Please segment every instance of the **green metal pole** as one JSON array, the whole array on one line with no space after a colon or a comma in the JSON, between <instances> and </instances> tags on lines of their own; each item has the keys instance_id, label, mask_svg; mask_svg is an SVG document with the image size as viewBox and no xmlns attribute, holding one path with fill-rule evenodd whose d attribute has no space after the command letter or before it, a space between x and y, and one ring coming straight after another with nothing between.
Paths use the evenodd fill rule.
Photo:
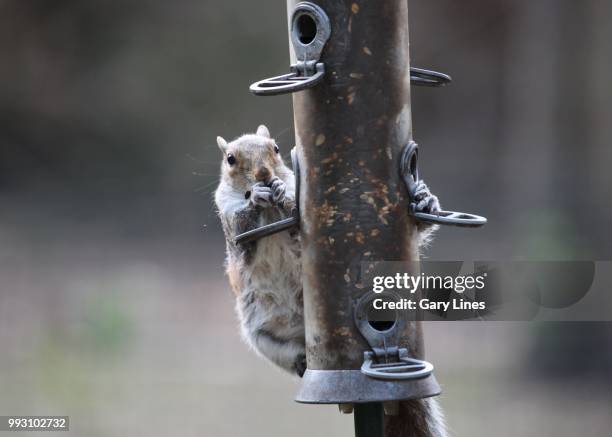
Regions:
<instances>
[{"instance_id":1,"label":"green metal pole","mask_svg":"<svg viewBox=\"0 0 612 437\"><path fill-rule=\"evenodd\" d=\"M356 404L354 410L355 437L384 437L384 413L382 403L365 403L363 404Z\"/></svg>"}]
</instances>

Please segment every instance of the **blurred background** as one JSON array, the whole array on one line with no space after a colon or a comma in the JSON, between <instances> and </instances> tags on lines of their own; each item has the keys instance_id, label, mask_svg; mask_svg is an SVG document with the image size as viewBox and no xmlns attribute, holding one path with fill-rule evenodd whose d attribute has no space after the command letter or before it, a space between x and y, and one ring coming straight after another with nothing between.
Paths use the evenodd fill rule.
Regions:
<instances>
[{"instance_id":1,"label":"blurred background","mask_svg":"<svg viewBox=\"0 0 612 437\"><path fill-rule=\"evenodd\" d=\"M303 406L292 402L298 382L257 359L239 340L231 295L223 274L224 242L212 203L220 159L215 135L232 138L265 122L286 154L293 145L291 97L257 98L248 93L249 83L287 70L289 59L284 1L23 0L0 0L0 415L70 415L72 434L92 436L352 435L352 416L341 416L333 406ZM489 224L481 230L442 229L426 256L444 260L563 259L609 260L612 253L612 81L612 3L606 0L409 0L412 64L451 73L455 83L443 89L416 88L413 93L414 134L421 147L421 173L447 209L472 211L489 217ZM612 426L612 326L602 323L454 323L426 325L426 347L445 391L441 399L453 435L541 436L608 435Z\"/></svg>"}]
</instances>

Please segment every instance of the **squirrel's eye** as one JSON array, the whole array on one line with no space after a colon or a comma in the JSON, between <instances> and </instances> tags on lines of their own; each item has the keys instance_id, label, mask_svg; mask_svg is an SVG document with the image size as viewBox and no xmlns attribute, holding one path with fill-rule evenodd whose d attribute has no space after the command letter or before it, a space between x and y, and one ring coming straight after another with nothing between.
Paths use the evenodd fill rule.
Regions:
<instances>
[{"instance_id":1,"label":"squirrel's eye","mask_svg":"<svg viewBox=\"0 0 612 437\"><path fill-rule=\"evenodd\" d=\"M274 145L274 150L277 155L280 151L279 147L277 146L279 145Z\"/></svg>"},{"instance_id":2,"label":"squirrel's eye","mask_svg":"<svg viewBox=\"0 0 612 437\"><path fill-rule=\"evenodd\" d=\"M232 154L228 154L227 159L227 161L230 166L235 164L236 163L236 159Z\"/></svg>"}]
</instances>

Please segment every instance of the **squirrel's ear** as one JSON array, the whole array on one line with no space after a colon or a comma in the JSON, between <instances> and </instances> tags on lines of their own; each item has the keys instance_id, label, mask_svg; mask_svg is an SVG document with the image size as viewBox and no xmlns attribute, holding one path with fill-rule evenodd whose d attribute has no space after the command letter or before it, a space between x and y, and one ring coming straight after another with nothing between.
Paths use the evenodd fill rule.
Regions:
<instances>
[{"instance_id":1,"label":"squirrel's ear","mask_svg":"<svg viewBox=\"0 0 612 437\"><path fill-rule=\"evenodd\" d=\"M264 136L265 137L270 138L270 134L268 128L264 125L263 124L258 127L256 134L260 136Z\"/></svg>"},{"instance_id":2,"label":"squirrel's ear","mask_svg":"<svg viewBox=\"0 0 612 437\"><path fill-rule=\"evenodd\" d=\"M220 150L224 153L226 152L227 144L226 140L220 136L217 136L217 143Z\"/></svg>"}]
</instances>

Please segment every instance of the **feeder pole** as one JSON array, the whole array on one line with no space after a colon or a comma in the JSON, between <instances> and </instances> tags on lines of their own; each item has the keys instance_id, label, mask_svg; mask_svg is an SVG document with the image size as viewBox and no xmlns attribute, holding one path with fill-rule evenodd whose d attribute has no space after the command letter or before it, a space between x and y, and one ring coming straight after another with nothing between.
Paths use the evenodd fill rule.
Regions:
<instances>
[{"instance_id":1,"label":"feeder pole","mask_svg":"<svg viewBox=\"0 0 612 437\"><path fill-rule=\"evenodd\" d=\"M418 261L415 223L408 213L408 194L399 173L401 151L412 139L409 60L408 9L406 0L313 0L329 17L332 33L321 57L326 69L323 81L309 90L293 94L296 143L301 169L301 192L300 203L304 297L308 372L304 380L318 370L360 369L368 344L355 328L350 312L353 304L352 297L368 291L360 281L362 262L390 260ZM427 413L421 401L411 400L395 404L397 415L384 415L385 435L390 437L427 436L416 432ZM355 404L357 435L365 435L364 425L380 422L383 409L379 404ZM411 322L400 346L407 347L414 357L423 357L421 322ZM305 21L300 31L306 41L309 37L310 25ZM293 11L299 0L287 0L288 12ZM292 63L296 61L292 48Z\"/></svg>"}]
</instances>

